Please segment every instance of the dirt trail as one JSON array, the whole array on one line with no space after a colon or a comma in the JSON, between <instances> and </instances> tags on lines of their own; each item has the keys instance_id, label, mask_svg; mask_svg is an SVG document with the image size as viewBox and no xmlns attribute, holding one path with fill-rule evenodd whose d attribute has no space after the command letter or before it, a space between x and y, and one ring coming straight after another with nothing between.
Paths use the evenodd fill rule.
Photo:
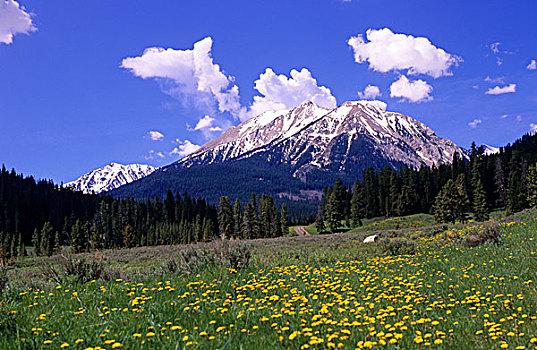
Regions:
<instances>
[{"instance_id":1,"label":"dirt trail","mask_svg":"<svg viewBox=\"0 0 537 350\"><path fill-rule=\"evenodd\" d=\"M299 226L294 228L295 232L300 236L310 236L310 233L305 230L304 227Z\"/></svg>"}]
</instances>

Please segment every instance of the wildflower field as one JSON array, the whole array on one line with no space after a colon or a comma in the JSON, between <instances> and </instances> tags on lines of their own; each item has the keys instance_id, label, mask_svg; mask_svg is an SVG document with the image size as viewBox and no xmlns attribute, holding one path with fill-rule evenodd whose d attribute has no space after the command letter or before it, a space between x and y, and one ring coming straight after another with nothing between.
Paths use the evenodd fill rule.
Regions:
<instances>
[{"instance_id":1,"label":"wildflower field","mask_svg":"<svg viewBox=\"0 0 537 350\"><path fill-rule=\"evenodd\" d=\"M128 279L54 285L49 283L46 288L9 289L0 300L0 349L113 349L117 348L136 349L273 349L398 348L407 349L427 347L447 349L532 349L537 343L537 293L535 285L537 266L537 220L529 219L519 223L502 223L499 244L489 242L471 247L460 243L477 227L463 226L428 232L418 229L407 231L405 239L414 241L415 253L406 255L387 255L375 245L366 245L357 240L349 240L341 254L334 253L323 260L289 263L289 259L278 259L276 254L271 259L259 260L242 269L208 267L192 274L163 274L157 271Z\"/></svg>"}]
</instances>

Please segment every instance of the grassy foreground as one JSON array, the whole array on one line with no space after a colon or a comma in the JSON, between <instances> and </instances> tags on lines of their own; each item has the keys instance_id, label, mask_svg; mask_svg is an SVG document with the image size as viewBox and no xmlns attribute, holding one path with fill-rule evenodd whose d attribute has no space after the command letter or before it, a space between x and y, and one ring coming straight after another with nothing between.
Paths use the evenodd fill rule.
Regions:
<instances>
[{"instance_id":1,"label":"grassy foreground","mask_svg":"<svg viewBox=\"0 0 537 350\"><path fill-rule=\"evenodd\" d=\"M240 270L210 267L191 275L163 274L157 266L145 266L150 274L131 274L128 279L57 285L42 282L43 287L11 288L0 298L0 349L112 349L116 348L139 349L228 349L397 348L431 347L449 349L534 348L537 341L537 292L535 288L537 265L537 222L533 212L520 223L509 222L501 224L501 245L487 243L472 248L459 243L473 228L465 226L432 230L408 229L395 234L416 243L416 254L390 256L381 252L378 246L361 244L359 235L302 237L306 248L290 251L293 239L265 242L256 248L251 266ZM314 243L319 243L319 249L313 249Z\"/></svg>"}]
</instances>

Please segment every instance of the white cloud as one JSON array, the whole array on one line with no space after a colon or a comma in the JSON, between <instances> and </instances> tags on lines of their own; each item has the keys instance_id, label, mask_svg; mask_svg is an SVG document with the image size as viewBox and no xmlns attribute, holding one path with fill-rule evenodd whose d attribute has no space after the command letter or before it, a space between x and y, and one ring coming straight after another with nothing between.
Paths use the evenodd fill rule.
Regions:
<instances>
[{"instance_id":1,"label":"white cloud","mask_svg":"<svg viewBox=\"0 0 537 350\"><path fill-rule=\"evenodd\" d=\"M271 68L266 68L265 72L260 75L258 79L254 82L254 89L258 91L262 96L254 96L254 100L248 111L243 110L240 117L243 121L267 111L272 110L290 109L297 106L306 100L310 100L315 103L323 107L334 108L336 105L336 99L331 93L330 89L324 86L319 86L308 69L304 68L300 71L293 69L290 73L290 77L283 75L276 75Z\"/></svg>"},{"instance_id":2,"label":"white cloud","mask_svg":"<svg viewBox=\"0 0 537 350\"><path fill-rule=\"evenodd\" d=\"M434 98L430 94L434 88L425 82L426 81L420 80L410 81L405 75L401 75L398 80L392 83L390 87L390 97L398 97L402 98L402 101L406 101L415 103L431 101Z\"/></svg>"},{"instance_id":3,"label":"white cloud","mask_svg":"<svg viewBox=\"0 0 537 350\"><path fill-rule=\"evenodd\" d=\"M358 63L368 62L371 69L381 72L408 70L407 74L426 74L436 78L443 76L453 75L449 70L451 66L456 66L463 60L459 57L448 53L446 51L433 45L428 38L422 37L415 37L410 35L393 33L389 28L383 28L378 30L370 29L366 31L367 43L361 34L351 38L347 41L348 45L352 47L354 54L354 59Z\"/></svg>"},{"instance_id":4,"label":"white cloud","mask_svg":"<svg viewBox=\"0 0 537 350\"><path fill-rule=\"evenodd\" d=\"M381 96L380 90L378 86L372 85L368 84L370 85L367 85L363 92L358 91L358 96L363 99L372 100L373 100L378 97Z\"/></svg>"},{"instance_id":5,"label":"white cloud","mask_svg":"<svg viewBox=\"0 0 537 350\"><path fill-rule=\"evenodd\" d=\"M0 43L9 44L13 43L13 36L17 34L28 34L36 29L32 22L30 14L26 12L24 7L20 6L18 2L13 0L0 0Z\"/></svg>"},{"instance_id":6,"label":"white cloud","mask_svg":"<svg viewBox=\"0 0 537 350\"><path fill-rule=\"evenodd\" d=\"M526 69L531 70L537 70L537 62L534 58L526 67Z\"/></svg>"},{"instance_id":7,"label":"white cloud","mask_svg":"<svg viewBox=\"0 0 537 350\"><path fill-rule=\"evenodd\" d=\"M484 79L485 82L493 84L503 84L504 82L504 77L502 77L492 78L488 76Z\"/></svg>"},{"instance_id":8,"label":"white cloud","mask_svg":"<svg viewBox=\"0 0 537 350\"><path fill-rule=\"evenodd\" d=\"M146 136L148 138L154 141L158 141L163 139L164 137L164 136L161 132L157 131L149 131Z\"/></svg>"},{"instance_id":9,"label":"white cloud","mask_svg":"<svg viewBox=\"0 0 537 350\"><path fill-rule=\"evenodd\" d=\"M213 60L211 53L213 41L211 37L207 37L195 43L193 49L180 50L169 48L152 47L145 50L141 56L122 59L121 67L128 69L135 75L144 79L153 78L161 82L163 91L173 96L180 97L186 102L194 100L197 106L202 106L210 110L217 106L220 112L229 112L234 115L238 115L240 108L238 87L233 83L234 78L225 74Z\"/></svg>"},{"instance_id":10,"label":"white cloud","mask_svg":"<svg viewBox=\"0 0 537 350\"><path fill-rule=\"evenodd\" d=\"M175 156L184 157L196 151L200 148L200 146L192 143L192 142L188 140L182 141L178 139L177 140L178 146L174 148L171 152L169 152L170 156Z\"/></svg>"},{"instance_id":11,"label":"white cloud","mask_svg":"<svg viewBox=\"0 0 537 350\"><path fill-rule=\"evenodd\" d=\"M494 55L495 56L497 65L500 66L503 64L503 59L498 55L503 54L508 54L510 55L514 53L507 50L500 50L499 46L503 43L498 42L494 42L489 45L490 50L491 50Z\"/></svg>"},{"instance_id":12,"label":"white cloud","mask_svg":"<svg viewBox=\"0 0 537 350\"><path fill-rule=\"evenodd\" d=\"M198 122L193 130L201 130L218 131L222 131L222 128L214 125L215 119L216 118L211 118L210 116L206 115L198 121Z\"/></svg>"},{"instance_id":13,"label":"white cloud","mask_svg":"<svg viewBox=\"0 0 537 350\"><path fill-rule=\"evenodd\" d=\"M500 119L505 119L509 116L507 114L503 114L505 115L500 116Z\"/></svg>"},{"instance_id":14,"label":"white cloud","mask_svg":"<svg viewBox=\"0 0 537 350\"><path fill-rule=\"evenodd\" d=\"M533 123L532 124L531 122L530 127L531 132L536 133L537 133L537 124Z\"/></svg>"},{"instance_id":15,"label":"white cloud","mask_svg":"<svg viewBox=\"0 0 537 350\"><path fill-rule=\"evenodd\" d=\"M474 120L468 123L468 127L469 125L472 128L476 128L480 123L481 125L482 121L481 119L474 119Z\"/></svg>"},{"instance_id":16,"label":"white cloud","mask_svg":"<svg viewBox=\"0 0 537 350\"><path fill-rule=\"evenodd\" d=\"M146 156L144 158L147 160L152 160L158 158L162 159L163 158L166 156L161 152L157 152L153 150L150 150Z\"/></svg>"},{"instance_id":17,"label":"white cloud","mask_svg":"<svg viewBox=\"0 0 537 350\"><path fill-rule=\"evenodd\" d=\"M508 93L512 93L516 92L516 84L513 83L506 86L500 87L501 86L496 86L493 88L491 88L485 92L486 94L493 95L498 95Z\"/></svg>"},{"instance_id":18,"label":"white cloud","mask_svg":"<svg viewBox=\"0 0 537 350\"><path fill-rule=\"evenodd\" d=\"M474 89L479 89L479 85L475 84L471 87Z\"/></svg>"},{"instance_id":19,"label":"white cloud","mask_svg":"<svg viewBox=\"0 0 537 350\"><path fill-rule=\"evenodd\" d=\"M187 130L192 131L201 131L206 139L211 139L215 137L215 133L221 133L225 129L230 128L231 124L229 120L221 119L223 120L217 120L213 118L208 115L205 116L201 117L193 129L188 123L187 126Z\"/></svg>"},{"instance_id":20,"label":"white cloud","mask_svg":"<svg viewBox=\"0 0 537 350\"><path fill-rule=\"evenodd\" d=\"M493 42L495 43L491 43L489 46L492 52L496 54L500 53L499 46L502 43L498 42Z\"/></svg>"}]
</instances>

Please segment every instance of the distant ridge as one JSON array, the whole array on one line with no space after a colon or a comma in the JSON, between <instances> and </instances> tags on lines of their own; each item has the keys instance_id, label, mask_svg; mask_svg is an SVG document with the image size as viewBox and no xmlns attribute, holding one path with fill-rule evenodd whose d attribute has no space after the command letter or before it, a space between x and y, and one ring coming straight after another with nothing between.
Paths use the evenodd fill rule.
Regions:
<instances>
[{"instance_id":1,"label":"distant ridge","mask_svg":"<svg viewBox=\"0 0 537 350\"><path fill-rule=\"evenodd\" d=\"M86 193L99 193L111 190L140 179L154 172L157 168L148 165L138 164L134 164L124 165L116 163L111 163L103 167L92 171L71 182L66 183L64 186Z\"/></svg>"}]
</instances>

